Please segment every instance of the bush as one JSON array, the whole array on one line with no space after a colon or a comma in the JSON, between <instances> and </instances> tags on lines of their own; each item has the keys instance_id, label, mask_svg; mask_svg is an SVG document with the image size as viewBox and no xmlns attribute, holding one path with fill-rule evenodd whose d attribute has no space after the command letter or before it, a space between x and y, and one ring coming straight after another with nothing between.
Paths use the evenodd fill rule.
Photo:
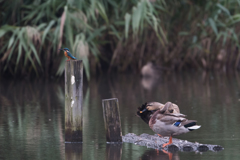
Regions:
<instances>
[{"instance_id":1,"label":"bush","mask_svg":"<svg viewBox=\"0 0 240 160\"><path fill-rule=\"evenodd\" d=\"M211 1L203 0L174 0L170 1L158 0L86 0L82 1L74 0L63 1L59 0L10 0L8 1L0 1L1 10L0 47L0 72L15 75L44 75L47 77L52 74L57 75L62 75L64 71L64 63L66 59L58 50L60 47L69 48L73 54L79 59L83 59L85 72L89 80L91 67L91 72L95 73L104 69L121 71L132 70L138 70L149 61L152 61L159 66L167 67L172 69L193 68L203 69L226 68L231 68L235 69L239 68L240 53L238 49L239 25L240 18L239 9L240 1L230 0L215 0Z\"/></svg>"}]
</instances>

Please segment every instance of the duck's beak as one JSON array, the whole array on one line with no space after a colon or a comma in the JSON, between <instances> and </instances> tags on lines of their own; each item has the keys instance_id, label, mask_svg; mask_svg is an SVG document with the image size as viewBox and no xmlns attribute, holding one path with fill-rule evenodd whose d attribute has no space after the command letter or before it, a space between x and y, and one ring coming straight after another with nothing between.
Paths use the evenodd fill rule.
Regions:
<instances>
[{"instance_id":1,"label":"duck's beak","mask_svg":"<svg viewBox=\"0 0 240 160\"><path fill-rule=\"evenodd\" d=\"M148 109L144 108L146 109L143 110L139 112L142 113L146 111Z\"/></svg>"}]
</instances>

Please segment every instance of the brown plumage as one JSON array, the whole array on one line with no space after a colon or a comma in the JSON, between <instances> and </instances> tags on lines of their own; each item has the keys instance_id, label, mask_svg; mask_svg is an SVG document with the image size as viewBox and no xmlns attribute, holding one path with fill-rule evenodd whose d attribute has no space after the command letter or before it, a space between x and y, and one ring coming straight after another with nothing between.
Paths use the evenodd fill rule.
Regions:
<instances>
[{"instance_id":1,"label":"brown plumage","mask_svg":"<svg viewBox=\"0 0 240 160\"><path fill-rule=\"evenodd\" d=\"M148 102L142 105L142 106L138 108L137 114L145 123L149 124L149 121L153 114L154 113L158 110L160 110L164 108L164 104L157 102ZM180 109L179 108L176 104L172 103L171 103L172 105L168 107L168 111L165 113L180 113Z\"/></svg>"},{"instance_id":2,"label":"brown plumage","mask_svg":"<svg viewBox=\"0 0 240 160\"><path fill-rule=\"evenodd\" d=\"M162 136L169 136L169 142L162 145L163 148L168 145L172 143L172 136L177 135L178 135L192 131L197 129L201 127L201 126L196 125L197 120L190 120L186 119L184 114L179 113L175 113L171 112L173 106L171 102L167 102L163 108L164 109L158 110L152 115L152 116L149 121L149 127L156 133L161 135Z\"/></svg>"}]
</instances>

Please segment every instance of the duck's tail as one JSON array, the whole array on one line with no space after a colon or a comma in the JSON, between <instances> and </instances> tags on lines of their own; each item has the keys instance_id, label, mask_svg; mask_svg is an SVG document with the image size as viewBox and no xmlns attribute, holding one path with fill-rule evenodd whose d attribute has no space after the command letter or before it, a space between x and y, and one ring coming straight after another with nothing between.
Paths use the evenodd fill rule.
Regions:
<instances>
[{"instance_id":1,"label":"duck's tail","mask_svg":"<svg viewBox=\"0 0 240 160\"><path fill-rule=\"evenodd\" d=\"M191 131L198 129L202 126L200 125L195 125L191 127L188 127L188 130Z\"/></svg>"},{"instance_id":2,"label":"duck's tail","mask_svg":"<svg viewBox=\"0 0 240 160\"><path fill-rule=\"evenodd\" d=\"M187 122L189 123L185 124L184 123L184 127L188 129L190 131L192 131L200 128L202 126L200 125L196 125L196 122L198 121L192 120L188 120Z\"/></svg>"},{"instance_id":3,"label":"duck's tail","mask_svg":"<svg viewBox=\"0 0 240 160\"><path fill-rule=\"evenodd\" d=\"M143 104L141 105L143 106L138 107L137 116L139 116L145 123L149 124L149 121L151 117L152 113L152 111L149 111L145 108L147 107L147 103ZM144 111L144 112L141 111L145 110Z\"/></svg>"}]
</instances>

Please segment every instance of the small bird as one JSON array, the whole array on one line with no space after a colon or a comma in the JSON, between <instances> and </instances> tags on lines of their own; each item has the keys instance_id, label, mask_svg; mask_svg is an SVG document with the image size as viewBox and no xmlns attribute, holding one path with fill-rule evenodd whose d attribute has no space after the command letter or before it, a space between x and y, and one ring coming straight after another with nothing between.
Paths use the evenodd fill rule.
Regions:
<instances>
[{"instance_id":1,"label":"small bird","mask_svg":"<svg viewBox=\"0 0 240 160\"><path fill-rule=\"evenodd\" d=\"M181 134L198 129L202 126L198 125L196 125L197 120L189 120L183 117L187 116L186 115L179 113L173 113L170 108L173 106L171 102L167 102L161 110L157 110L151 117L149 121L149 127L156 133L161 135L162 136L166 136L170 137L169 140L169 142L162 145L162 149L163 148L172 143L172 136ZM151 108L147 109L149 110L153 109ZM141 111L144 112L146 111Z\"/></svg>"},{"instance_id":2,"label":"small bird","mask_svg":"<svg viewBox=\"0 0 240 160\"><path fill-rule=\"evenodd\" d=\"M75 60L77 60L76 57L72 56L72 55L69 50L68 48L63 48L65 49L60 49L58 50L63 50L64 52L64 54L68 59L67 61L71 60L69 59Z\"/></svg>"}]
</instances>

